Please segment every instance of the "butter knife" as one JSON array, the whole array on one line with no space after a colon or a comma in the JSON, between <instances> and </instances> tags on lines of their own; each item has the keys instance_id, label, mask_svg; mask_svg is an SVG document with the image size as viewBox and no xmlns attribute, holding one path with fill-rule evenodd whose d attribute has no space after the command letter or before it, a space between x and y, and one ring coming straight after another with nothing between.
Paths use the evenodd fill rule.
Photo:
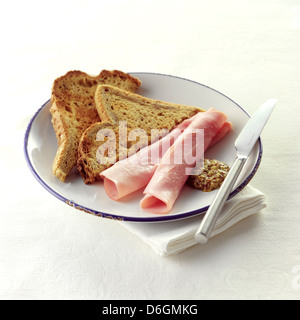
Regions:
<instances>
[{"instance_id":1,"label":"butter knife","mask_svg":"<svg viewBox=\"0 0 300 320\"><path fill-rule=\"evenodd\" d=\"M206 243L209 238L222 209L244 165L250 154L262 131L274 108L277 102L277 99L270 99L264 103L248 121L236 140L235 143L237 154L236 158L231 168L207 211L198 229L195 234L195 240L199 243Z\"/></svg>"}]
</instances>

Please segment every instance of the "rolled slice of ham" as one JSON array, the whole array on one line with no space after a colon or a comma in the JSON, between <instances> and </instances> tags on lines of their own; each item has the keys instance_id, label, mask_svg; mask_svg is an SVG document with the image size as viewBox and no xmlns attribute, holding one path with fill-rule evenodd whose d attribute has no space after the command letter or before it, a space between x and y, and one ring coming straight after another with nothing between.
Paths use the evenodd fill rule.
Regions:
<instances>
[{"instance_id":1,"label":"rolled slice of ham","mask_svg":"<svg viewBox=\"0 0 300 320\"><path fill-rule=\"evenodd\" d=\"M174 142L191 123L196 116L190 118L185 120L174 129L171 132L154 143L142 149L128 158L122 160L117 162L111 167L103 171L100 175L104 182L104 188L109 197L114 200L118 200L125 196L146 186L154 173L157 166L163 156Z\"/></svg>"},{"instance_id":2,"label":"rolled slice of ham","mask_svg":"<svg viewBox=\"0 0 300 320\"><path fill-rule=\"evenodd\" d=\"M196 116L184 121L174 130L168 135L164 137L160 140L136 153L129 158L120 161L116 163L111 167L102 172L101 176L104 182L104 188L109 197L114 200L118 200L146 186L151 179L159 162L167 150L167 147L172 145L173 142L178 138L182 131L186 129L195 118ZM226 121L212 141L209 146L209 149L211 147L224 137L230 130L232 126L232 124Z\"/></svg>"},{"instance_id":3,"label":"rolled slice of ham","mask_svg":"<svg viewBox=\"0 0 300 320\"><path fill-rule=\"evenodd\" d=\"M227 116L223 113L212 108L205 112L197 114L189 126L174 143L165 154L156 169L144 192L145 196L140 202L140 206L143 210L155 213L166 213L171 210L180 192L188 177L187 173L187 169L195 166L200 159L195 158L194 163L187 163L186 158L183 152L181 162L173 161L177 156L176 153L186 141L193 141L192 147L194 151L197 150L197 154L202 155L208 147L213 141L215 137L217 142L219 140L218 133L222 133L222 127L224 131L228 130L228 127L223 127L226 122ZM194 139L194 132L198 129L203 129L204 135L202 140Z\"/></svg>"}]
</instances>

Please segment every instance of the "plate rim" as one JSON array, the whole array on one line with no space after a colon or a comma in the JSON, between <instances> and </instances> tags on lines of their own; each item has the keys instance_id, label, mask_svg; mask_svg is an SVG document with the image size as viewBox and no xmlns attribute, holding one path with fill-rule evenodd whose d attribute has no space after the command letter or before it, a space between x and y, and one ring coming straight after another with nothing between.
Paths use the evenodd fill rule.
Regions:
<instances>
[{"instance_id":1,"label":"plate rim","mask_svg":"<svg viewBox=\"0 0 300 320\"><path fill-rule=\"evenodd\" d=\"M74 208L96 216L120 221L137 222L165 222L179 220L189 218L204 213L209 207L209 205L198 209L174 215L168 215L149 217L128 217L104 212L88 208L79 204L72 200L68 199L49 186L38 173L35 169L30 159L28 151L28 142L32 126L35 120L40 113L51 100L49 98L35 113L28 124L25 132L24 145L23 144L25 158L31 172L36 179L49 193L70 206ZM257 159L253 168L249 175L244 179L242 183L233 190L226 201L228 201L240 192L249 183L256 173L260 165L263 152L262 142L260 136L258 140L259 148ZM149 72L129 72L130 75L141 74L154 75L175 78L182 80L191 82L214 91L223 96L231 101L245 113L249 118L251 117L248 112L232 99L223 93L209 86L203 84L196 81L173 75Z\"/></svg>"}]
</instances>

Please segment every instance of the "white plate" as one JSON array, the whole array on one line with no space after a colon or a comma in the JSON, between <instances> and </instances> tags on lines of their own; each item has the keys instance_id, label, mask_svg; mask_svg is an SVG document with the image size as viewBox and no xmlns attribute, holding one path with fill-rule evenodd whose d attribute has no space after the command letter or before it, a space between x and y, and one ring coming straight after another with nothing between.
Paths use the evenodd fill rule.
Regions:
<instances>
[{"instance_id":1,"label":"white plate","mask_svg":"<svg viewBox=\"0 0 300 320\"><path fill-rule=\"evenodd\" d=\"M140 209L139 204L142 197L142 190L135 193L118 202L111 200L106 194L101 181L86 186L80 176L74 171L64 184L52 174L52 163L57 150L57 143L51 120L49 109L52 103L48 100L37 112L29 123L25 136L24 146L26 159L32 172L39 182L54 196L77 209L103 217L129 221L146 222L156 222L187 218L205 212L210 204L217 191L205 193L187 186L184 187L173 208L168 214L151 214ZM233 130L223 139L205 154L205 158L214 158L226 162L230 167L233 163L236 156L234 141L250 117L245 110L232 100L220 92L201 84L189 80L167 75L148 73L131 73L142 81L142 85L137 93L152 98L182 104L197 106L206 109L213 107L227 114L233 125ZM262 145L260 139L256 144L239 177L231 193L230 198L234 196L247 185L256 172L260 163L262 154Z\"/></svg>"}]
</instances>

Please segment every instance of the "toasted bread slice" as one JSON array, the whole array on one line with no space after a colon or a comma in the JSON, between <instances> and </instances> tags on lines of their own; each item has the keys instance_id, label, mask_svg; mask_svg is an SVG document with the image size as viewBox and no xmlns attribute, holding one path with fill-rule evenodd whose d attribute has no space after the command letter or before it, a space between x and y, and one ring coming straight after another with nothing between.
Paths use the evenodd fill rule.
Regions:
<instances>
[{"instance_id":1,"label":"toasted bread slice","mask_svg":"<svg viewBox=\"0 0 300 320\"><path fill-rule=\"evenodd\" d=\"M80 138L83 132L92 124L101 121L96 109L94 97L96 89L98 85L107 83L130 91L135 92L141 83L138 79L133 77L128 74L116 70L110 71L103 70L98 76L92 76L80 71L71 71L54 81L51 98L52 104L50 111L52 115L52 121L59 146L53 164L52 169L54 173L61 181L65 181L68 175L76 164L77 160L77 152Z\"/></svg>"},{"instance_id":2,"label":"toasted bread slice","mask_svg":"<svg viewBox=\"0 0 300 320\"><path fill-rule=\"evenodd\" d=\"M184 120L196 114L200 109L197 107L182 105L152 99L105 84L98 87L95 93L95 98L96 108L102 122L103 121L109 121L113 123L117 123L121 121L127 120L129 126L133 128L141 128L145 130L149 133L155 128L160 129L165 128L169 129L174 127Z\"/></svg>"},{"instance_id":3,"label":"toasted bread slice","mask_svg":"<svg viewBox=\"0 0 300 320\"><path fill-rule=\"evenodd\" d=\"M147 144L151 143L151 130L156 129L160 130L165 129L170 131L184 120L203 110L197 107L180 105L151 99L120 89L107 85L100 85L97 89L95 95L96 108L103 122L94 124L85 131L80 140L78 151L78 155L77 168L85 183L92 183L96 180L100 180L100 173L113 164L108 163L106 164L99 164L97 157L97 151L99 147L103 142L97 141L97 134L101 129L109 127L115 132L116 140L116 161L127 156L127 153L132 146L132 141L127 141L127 150L121 150L123 154L120 154L119 145L119 135L120 129L119 125L122 121L126 121L128 134L133 129L142 129L147 135Z\"/></svg>"}]
</instances>

